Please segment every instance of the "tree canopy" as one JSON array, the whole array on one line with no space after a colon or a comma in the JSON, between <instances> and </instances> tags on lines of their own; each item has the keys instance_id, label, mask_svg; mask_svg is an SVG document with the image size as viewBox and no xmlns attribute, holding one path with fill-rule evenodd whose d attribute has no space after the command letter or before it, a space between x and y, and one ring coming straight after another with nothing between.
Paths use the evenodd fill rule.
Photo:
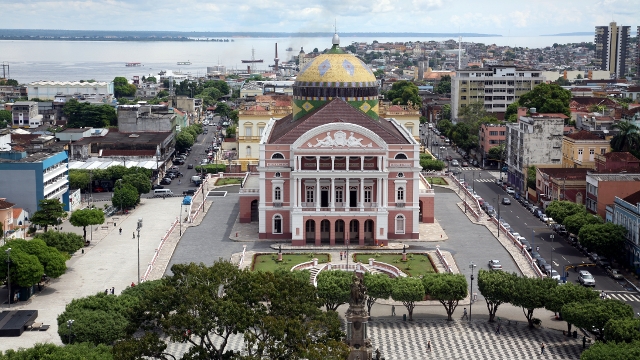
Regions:
<instances>
[{"instance_id":1,"label":"tree canopy","mask_svg":"<svg viewBox=\"0 0 640 360\"><path fill-rule=\"evenodd\" d=\"M94 208L92 209L82 209L74 211L69 219L70 223L74 226L83 228L83 235L85 242L87 237L86 227L90 225L96 225L103 224L105 220L104 212L100 209Z\"/></svg>"},{"instance_id":2,"label":"tree canopy","mask_svg":"<svg viewBox=\"0 0 640 360\"><path fill-rule=\"evenodd\" d=\"M392 288L393 283L390 277L385 274L380 273L376 274L371 274L367 272L364 276L364 284L367 290L367 309L370 316L371 312L371 308L377 299L387 299L391 296Z\"/></svg>"},{"instance_id":3,"label":"tree canopy","mask_svg":"<svg viewBox=\"0 0 640 360\"><path fill-rule=\"evenodd\" d=\"M589 288L574 284L567 281L564 285L555 287L549 292L547 300L545 304L546 309L555 313L560 313L560 316L563 317L562 312L564 305L571 303L583 303L593 301L599 299L599 293ZM571 323L567 320L568 332L571 332Z\"/></svg>"},{"instance_id":4,"label":"tree canopy","mask_svg":"<svg viewBox=\"0 0 640 360\"><path fill-rule=\"evenodd\" d=\"M139 195L149 193L151 190L151 182L149 178L146 174L140 173L133 174L127 174L122 177L123 182L127 184L131 184L137 191Z\"/></svg>"},{"instance_id":5,"label":"tree canopy","mask_svg":"<svg viewBox=\"0 0 640 360\"><path fill-rule=\"evenodd\" d=\"M11 111L2 109L4 110L0 110L0 129L7 127L11 122L12 120L12 115Z\"/></svg>"},{"instance_id":6,"label":"tree canopy","mask_svg":"<svg viewBox=\"0 0 640 360\"><path fill-rule=\"evenodd\" d=\"M439 273L434 273L432 274L426 274L422 279L425 292L431 299L439 301L444 306L448 316L448 321L452 321L452 315L458 305L459 301L464 299L468 293L468 284L466 278L463 274Z\"/></svg>"},{"instance_id":7,"label":"tree canopy","mask_svg":"<svg viewBox=\"0 0 640 360\"><path fill-rule=\"evenodd\" d=\"M48 226L52 226L60 224L60 219L66 218L67 214L64 210L64 205L57 199L44 199L39 201L39 208L32 216L30 220L32 223L44 227L45 233L48 229Z\"/></svg>"},{"instance_id":8,"label":"tree canopy","mask_svg":"<svg viewBox=\"0 0 640 360\"><path fill-rule=\"evenodd\" d=\"M584 206L570 201L562 201L554 200L549 204L545 210L546 215L554 219L558 224L563 224L567 217L576 214L585 212Z\"/></svg>"},{"instance_id":9,"label":"tree canopy","mask_svg":"<svg viewBox=\"0 0 640 360\"><path fill-rule=\"evenodd\" d=\"M571 323L578 327L588 329L597 329L599 334L602 334L605 326L609 320L615 320L632 319L634 315L633 308L629 305L621 301L612 299L599 299L594 301L581 303L575 302L567 304L562 307L562 314L564 319L569 323Z\"/></svg>"},{"instance_id":10,"label":"tree canopy","mask_svg":"<svg viewBox=\"0 0 640 360\"><path fill-rule=\"evenodd\" d=\"M478 287L485 300L489 314L489 321L494 322L496 313L500 305L511 301L514 290L515 283L518 278L517 274L500 271L488 271L481 269L478 273Z\"/></svg>"},{"instance_id":11,"label":"tree canopy","mask_svg":"<svg viewBox=\"0 0 640 360\"><path fill-rule=\"evenodd\" d=\"M74 233L69 232L48 231L40 233L36 233L34 237L35 238L43 240L48 246L53 247L66 254L71 255L84 246L84 241L83 237Z\"/></svg>"},{"instance_id":12,"label":"tree canopy","mask_svg":"<svg viewBox=\"0 0 640 360\"><path fill-rule=\"evenodd\" d=\"M434 92L438 94L450 94L451 92L451 77L448 75L444 75L437 84L434 89Z\"/></svg>"},{"instance_id":13,"label":"tree canopy","mask_svg":"<svg viewBox=\"0 0 640 360\"><path fill-rule=\"evenodd\" d=\"M557 282L550 278L546 278L542 279L538 278L518 277L514 284L514 290L512 295L511 304L515 306L521 307L530 327L534 327L534 310L540 308L544 308L550 290L557 286Z\"/></svg>"},{"instance_id":14,"label":"tree canopy","mask_svg":"<svg viewBox=\"0 0 640 360\"><path fill-rule=\"evenodd\" d=\"M56 249L57 248L47 246L45 242L37 238L29 241L18 239L14 240L0 248L4 254L8 247L12 249L9 256L10 260L9 270L12 283L22 287L28 287L40 282L44 274L52 278L60 277L66 270L66 264L67 256ZM0 279L7 276L7 267L0 267Z\"/></svg>"},{"instance_id":15,"label":"tree canopy","mask_svg":"<svg viewBox=\"0 0 640 360\"><path fill-rule=\"evenodd\" d=\"M63 107L63 112L68 118L67 126L71 128L76 128L89 127L100 128L112 126L117 126L117 114L115 108L107 104L98 105L94 105L87 102L80 102L75 99L69 99Z\"/></svg>"},{"instance_id":16,"label":"tree canopy","mask_svg":"<svg viewBox=\"0 0 640 360\"><path fill-rule=\"evenodd\" d=\"M422 107L422 101L418 93L418 87L410 81L401 80L394 83L391 88L386 94L387 98L394 104L408 105L410 103L414 106Z\"/></svg>"},{"instance_id":17,"label":"tree canopy","mask_svg":"<svg viewBox=\"0 0 640 360\"><path fill-rule=\"evenodd\" d=\"M113 81L114 85L114 95L116 98L127 97L131 97L135 96L137 88L134 84L129 84L128 80L124 77L115 77Z\"/></svg>"},{"instance_id":18,"label":"tree canopy","mask_svg":"<svg viewBox=\"0 0 640 360\"><path fill-rule=\"evenodd\" d=\"M318 296L325 306L327 310L336 310L341 305L348 302L350 297L350 286L352 282L352 273L339 270L333 270L329 271L323 271L318 274L317 281L317 290Z\"/></svg>"},{"instance_id":19,"label":"tree canopy","mask_svg":"<svg viewBox=\"0 0 640 360\"><path fill-rule=\"evenodd\" d=\"M581 229L584 225L593 224L602 224L603 220L599 216L590 214L584 211L568 216L564 220L562 224L565 225L567 231L574 234L578 235Z\"/></svg>"},{"instance_id":20,"label":"tree canopy","mask_svg":"<svg viewBox=\"0 0 640 360\"><path fill-rule=\"evenodd\" d=\"M412 317L416 302L424 299L425 293L424 285L420 279L411 277L398 277L393 280L391 296L393 300L402 302L408 312L410 321L413 321Z\"/></svg>"},{"instance_id":21,"label":"tree canopy","mask_svg":"<svg viewBox=\"0 0 640 360\"><path fill-rule=\"evenodd\" d=\"M133 185L129 183L117 182L114 188L112 200L112 206L123 209L130 208L138 204L140 200L140 197L137 189Z\"/></svg>"},{"instance_id":22,"label":"tree canopy","mask_svg":"<svg viewBox=\"0 0 640 360\"><path fill-rule=\"evenodd\" d=\"M89 343L81 343L63 346L59 346L49 343L39 343L30 348L21 348L18 350L8 350L4 353L0 352L0 360L47 360L51 359L80 360L111 360L114 358L111 351L111 347L103 344L96 346Z\"/></svg>"},{"instance_id":23,"label":"tree canopy","mask_svg":"<svg viewBox=\"0 0 640 360\"><path fill-rule=\"evenodd\" d=\"M581 354L580 359L583 360L600 360L604 359L627 360L635 360L640 358L640 341L635 341L631 343L621 343L609 342L605 343L601 342L597 342L591 346Z\"/></svg>"},{"instance_id":24,"label":"tree canopy","mask_svg":"<svg viewBox=\"0 0 640 360\"><path fill-rule=\"evenodd\" d=\"M618 257L621 255L621 250L623 247L626 239L627 229L623 226L607 222L603 224L588 224L581 227L578 236L580 243L589 249L595 251L597 254L611 258Z\"/></svg>"},{"instance_id":25,"label":"tree canopy","mask_svg":"<svg viewBox=\"0 0 640 360\"><path fill-rule=\"evenodd\" d=\"M570 117L571 115L569 107L569 103L571 99L571 91L564 89L557 84L551 84L541 83L528 92L520 96L518 103L529 110L531 108L536 108L536 112L541 113L561 113Z\"/></svg>"}]
</instances>

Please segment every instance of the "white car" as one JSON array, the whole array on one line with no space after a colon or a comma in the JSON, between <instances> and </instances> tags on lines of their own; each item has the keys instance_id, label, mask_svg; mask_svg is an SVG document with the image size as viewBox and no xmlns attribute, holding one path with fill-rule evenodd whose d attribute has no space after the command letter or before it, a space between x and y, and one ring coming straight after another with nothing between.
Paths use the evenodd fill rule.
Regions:
<instances>
[{"instance_id":1,"label":"white car","mask_svg":"<svg viewBox=\"0 0 640 360\"><path fill-rule=\"evenodd\" d=\"M502 265L501 265L499 260L490 260L488 264L490 270L502 270Z\"/></svg>"},{"instance_id":2,"label":"white car","mask_svg":"<svg viewBox=\"0 0 640 360\"><path fill-rule=\"evenodd\" d=\"M540 217L540 219L541 221L546 223L548 219L548 217L544 214L543 213Z\"/></svg>"},{"instance_id":3,"label":"white car","mask_svg":"<svg viewBox=\"0 0 640 360\"><path fill-rule=\"evenodd\" d=\"M451 162L451 166L459 166L459 164L457 160L452 160Z\"/></svg>"},{"instance_id":4,"label":"white car","mask_svg":"<svg viewBox=\"0 0 640 360\"><path fill-rule=\"evenodd\" d=\"M579 271L578 282L584 286L595 286L595 280L593 276L587 271Z\"/></svg>"},{"instance_id":5,"label":"white car","mask_svg":"<svg viewBox=\"0 0 640 360\"><path fill-rule=\"evenodd\" d=\"M511 187L507 187L506 190L507 194L513 195L515 194L515 190Z\"/></svg>"},{"instance_id":6,"label":"white car","mask_svg":"<svg viewBox=\"0 0 640 360\"><path fill-rule=\"evenodd\" d=\"M551 272L547 272L547 276L548 276L553 279L560 282L561 278L559 274L556 270L551 270Z\"/></svg>"}]
</instances>

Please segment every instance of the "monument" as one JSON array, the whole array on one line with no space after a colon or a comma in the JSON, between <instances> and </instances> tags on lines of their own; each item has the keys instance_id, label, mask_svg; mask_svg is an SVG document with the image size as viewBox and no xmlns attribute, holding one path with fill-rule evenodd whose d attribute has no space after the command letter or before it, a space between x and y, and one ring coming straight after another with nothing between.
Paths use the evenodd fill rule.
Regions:
<instances>
[{"instance_id":1,"label":"monument","mask_svg":"<svg viewBox=\"0 0 640 360\"><path fill-rule=\"evenodd\" d=\"M356 274L354 274L353 281L351 285L351 290L349 307L345 315L347 322L347 335L345 341L350 348L350 352L348 360L372 360L373 349L367 333L368 315L365 304L366 294L366 289L361 278Z\"/></svg>"}]
</instances>

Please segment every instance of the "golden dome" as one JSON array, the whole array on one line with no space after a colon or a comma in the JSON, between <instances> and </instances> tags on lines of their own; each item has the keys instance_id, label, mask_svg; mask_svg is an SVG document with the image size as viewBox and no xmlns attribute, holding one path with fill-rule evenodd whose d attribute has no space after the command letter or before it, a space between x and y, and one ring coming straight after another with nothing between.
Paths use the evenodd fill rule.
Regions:
<instances>
[{"instance_id":1,"label":"golden dome","mask_svg":"<svg viewBox=\"0 0 640 360\"><path fill-rule=\"evenodd\" d=\"M319 55L309 63L301 70L296 79L296 84L300 86L317 86L342 87L363 87L376 86L376 79L373 73L368 66L359 59L352 55L343 53L331 53Z\"/></svg>"}]
</instances>

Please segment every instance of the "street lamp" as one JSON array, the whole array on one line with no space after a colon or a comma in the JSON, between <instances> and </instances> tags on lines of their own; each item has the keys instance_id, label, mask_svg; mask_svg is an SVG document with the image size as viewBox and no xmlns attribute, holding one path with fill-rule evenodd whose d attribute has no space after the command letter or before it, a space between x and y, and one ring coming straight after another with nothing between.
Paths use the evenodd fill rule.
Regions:
<instances>
[{"instance_id":1,"label":"street lamp","mask_svg":"<svg viewBox=\"0 0 640 360\"><path fill-rule=\"evenodd\" d=\"M137 224L137 251L138 263L137 267L138 279L137 281L139 286L140 282L140 230L142 227L143 223L143 219L139 217Z\"/></svg>"},{"instance_id":2,"label":"street lamp","mask_svg":"<svg viewBox=\"0 0 640 360\"><path fill-rule=\"evenodd\" d=\"M469 318L469 322L471 320L472 308L472 304L474 300L473 297L473 283L474 277L473 273L474 269L476 266L473 262L470 262L469 267L471 271L471 275L470 279L471 279L470 285L471 283L470 300Z\"/></svg>"},{"instance_id":3,"label":"street lamp","mask_svg":"<svg viewBox=\"0 0 640 360\"><path fill-rule=\"evenodd\" d=\"M68 333L68 344L71 344L71 342L72 326L74 322L75 321L70 319L70 320L67 321Z\"/></svg>"},{"instance_id":4,"label":"street lamp","mask_svg":"<svg viewBox=\"0 0 640 360\"><path fill-rule=\"evenodd\" d=\"M180 207L181 209L179 215L179 234L181 237L182 233L181 227L182 221L182 214L183 204L182 201Z\"/></svg>"},{"instance_id":5,"label":"street lamp","mask_svg":"<svg viewBox=\"0 0 640 360\"><path fill-rule=\"evenodd\" d=\"M551 269L553 272L553 244L554 236L552 233L550 236L551 244L552 242L551 247ZM552 275L551 273L550 275Z\"/></svg>"},{"instance_id":6,"label":"street lamp","mask_svg":"<svg viewBox=\"0 0 640 360\"><path fill-rule=\"evenodd\" d=\"M8 305L10 310L11 302L11 294L10 275L10 256L11 248L9 248L5 251L7 255L7 261L6 259L7 265L7 272L8 294Z\"/></svg>"},{"instance_id":7,"label":"street lamp","mask_svg":"<svg viewBox=\"0 0 640 360\"><path fill-rule=\"evenodd\" d=\"M498 236L497 236L499 239L500 231L500 198L497 198L498 202L497 200L498 217L497 226ZM496 198L493 198L494 201L496 201Z\"/></svg>"}]
</instances>

